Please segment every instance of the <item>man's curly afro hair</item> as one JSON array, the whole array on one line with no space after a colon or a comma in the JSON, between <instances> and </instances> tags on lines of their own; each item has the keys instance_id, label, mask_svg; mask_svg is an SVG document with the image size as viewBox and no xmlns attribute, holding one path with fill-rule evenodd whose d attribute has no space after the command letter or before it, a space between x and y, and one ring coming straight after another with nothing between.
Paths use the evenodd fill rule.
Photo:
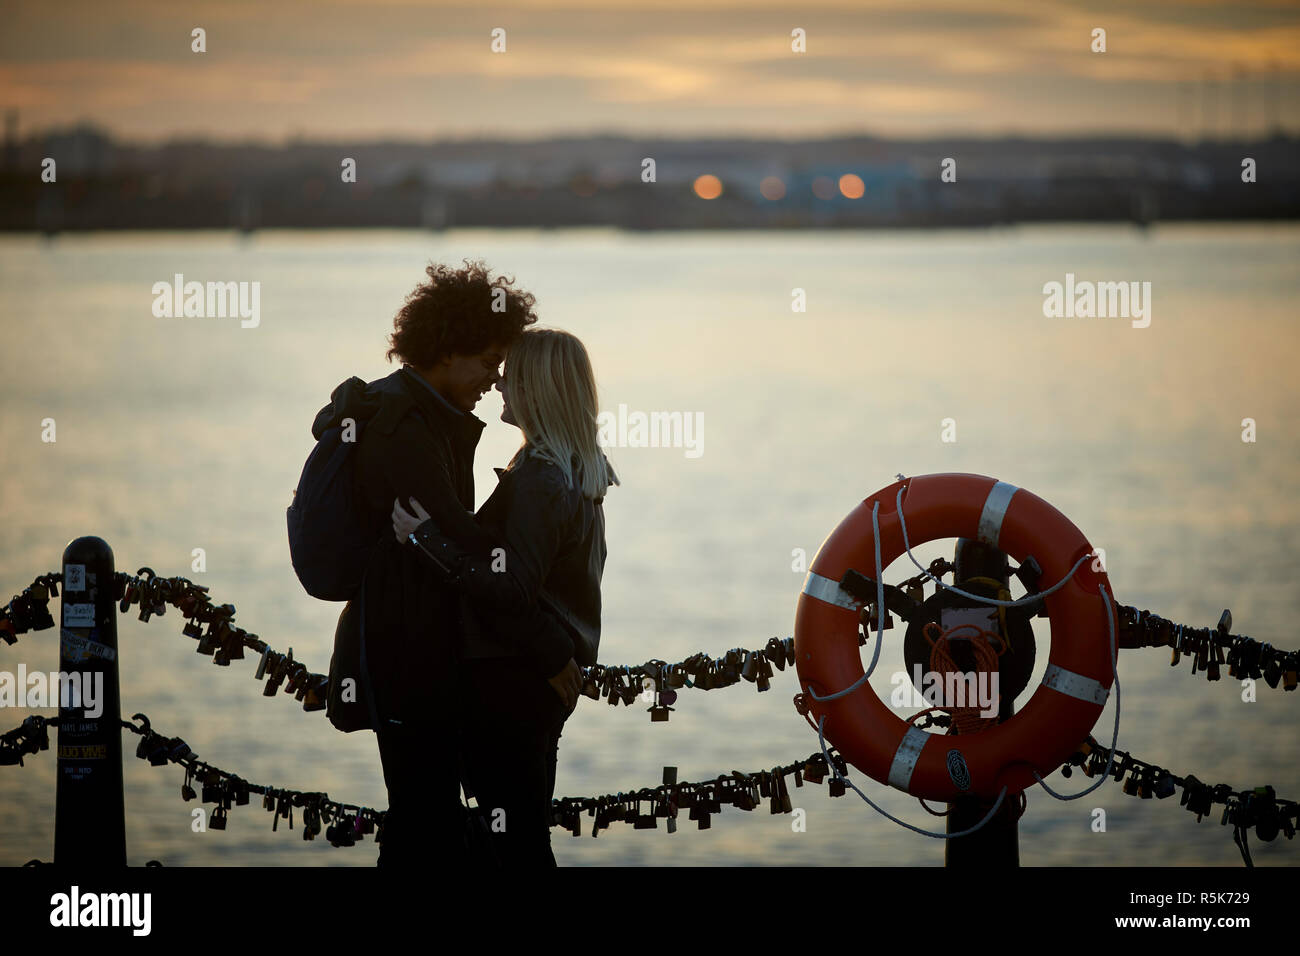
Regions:
<instances>
[{"instance_id":1,"label":"man's curly afro hair","mask_svg":"<svg viewBox=\"0 0 1300 956\"><path fill-rule=\"evenodd\" d=\"M488 267L481 262L465 259L466 267L457 271L446 265L430 264L426 269L429 280L417 286L408 296L394 320L394 331L389 337L388 361L396 355L404 362L421 369L430 367L444 356L477 354L494 345L509 346L527 326L538 320L534 312L535 298L532 294L512 288L513 278L489 278Z\"/></svg>"}]
</instances>

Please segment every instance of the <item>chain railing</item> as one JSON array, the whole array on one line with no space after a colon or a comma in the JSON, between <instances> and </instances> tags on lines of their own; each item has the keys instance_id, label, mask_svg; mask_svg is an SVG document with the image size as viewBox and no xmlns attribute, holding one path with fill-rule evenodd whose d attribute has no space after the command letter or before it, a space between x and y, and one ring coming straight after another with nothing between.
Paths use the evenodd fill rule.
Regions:
<instances>
[{"instance_id":1,"label":"chain railing","mask_svg":"<svg viewBox=\"0 0 1300 956\"><path fill-rule=\"evenodd\" d=\"M656 828L660 818L673 833L680 808L704 830L724 804L749 812L767 799L771 813L792 813L787 777L798 787L827 780L830 797L844 795L847 766L842 756L830 750L769 770L727 773L709 781L678 783L675 768L664 767L664 782L658 786L591 797L563 797L552 801L552 824L579 836L582 813L592 817L592 836L618 821L637 829ZM117 571L112 584L120 613L138 605L140 621L163 616L170 605L186 619L181 634L197 641L196 651L225 667L251 653L259 659L253 676L265 681L264 696L292 692L306 711L325 710L329 677L307 667L234 623L234 604L215 605L206 588L182 577L162 578L145 566L133 575ZM293 808L302 809L303 839L310 840L323 833L332 846L351 846L372 833L380 843L386 811L331 800L327 794L254 784L199 759L183 740L158 734L143 714L135 714L138 725L122 720L122 727L141 736L136 755L156 766L178 763L187 771L181 798L215 804L208 826L224 830L228 812L260 794L264 809L274 813L272 830L285 818L293 829ZM1271 785L1237 792L1226 784L1209 785L1115 750L1113 754L1090 737L1061 769L1067 778L1075 766L1091 777L1109 767L1115 781L1125 780L1122 792L1140 798L1167 798L1182 788L1181 805L1201 819L1222 803L1221 825L1230 825L1246 864L1252 865L1245 834L1253 828L1258 839L1270 841L1281 832L1291 840L1300 822L1300 804L1277 797ZM674 663L656 659L637 665L594 665L583 668L583 694L630 707L638 698L647 703L652 722L667 720L680 688L711 690L749 682L760 692L768 690L774 673L794 664L793 638L771 638L761 649L734 648L716 657L701 652ZM1215 681L1225 663L1232 678L1264 680L1270 687L1296 690L1300 651L1283 651L1249 637L1231 633L1231 615L1226 609L1214 629L1177 624L1149 611L1123 605L1117 606L1120 648L1171 646L1173 666L1184 656L1192 660L1192 671ZM62 574L52 572L39 576L0 610L0 638L12 646L20 634L54 627L47 602L57 596ZM0 737L0 765L22 764L23 756L48 750L48 728L59 726L59 719L33 716ZM952 572L951 563L937 558L929 570L889 589L919 599L925 577ZM877 610L870 601L861 610L860 645L877 625ZM916 727L951 727L949 714L926 714ZM886 607L884 628L894 626Z\"/></svg>"}]
</instances>

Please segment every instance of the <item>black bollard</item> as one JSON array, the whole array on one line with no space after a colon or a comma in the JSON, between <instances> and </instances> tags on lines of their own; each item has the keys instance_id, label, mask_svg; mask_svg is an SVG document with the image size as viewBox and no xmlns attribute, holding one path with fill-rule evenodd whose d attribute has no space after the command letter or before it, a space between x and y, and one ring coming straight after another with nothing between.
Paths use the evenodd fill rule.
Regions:
<instances>
[{"instance_id":1,"label":"black bollard","mask_svg":"<svg viewBox=\"0 0 1300 956\"><path fill-rule=\"evenodd\" d=\"M960 868L994 867L1019 867L1018 834L1019 796L1007 794L995 816L974 833L945 840L945 866ZM961 582L973 577L993 578L1005 585L1009 582L1009 570L1004 552L975 540L958 539L955 556L954 582L961 588ZM959 799L948 804L946 833L962 832L978 824L991 809L995 801L985 801L973 797ZM1014 694L1003 694L998 720L1002 722L1011 716Z\"/></svg>"},{"instance_id":2,"label":"black bollard","mask_svg":"<svg viewBox=\"0 0 1300 956\"><path fill-rule=\"evenodd\" d=\"M957 868L1000 867L1019 867L1018 825L1019 796L1008 794L995 816L974 833L945 841L945 866ZM975 798L961 798L948 805L947 832L958 832L976 826L991 809L995 801L985 801Z\"/></svg>"},{"instance_id":3,"label":"black bollard","mask_svg":"<svg viewBox=\"0 0 1300 956\"><path fill-rule=\"evenodd\" d=\"M72 540L63 553L60 646L60 675L78 675L84 692L88 684L97 699L90 701L86 693L70 700L60 696L59 712L54 865L97 866L126 866L122 751L117 643L117 609L114 592L115 559L110 547L100 537L88 536Z\"/></svg>"}]
</instances>

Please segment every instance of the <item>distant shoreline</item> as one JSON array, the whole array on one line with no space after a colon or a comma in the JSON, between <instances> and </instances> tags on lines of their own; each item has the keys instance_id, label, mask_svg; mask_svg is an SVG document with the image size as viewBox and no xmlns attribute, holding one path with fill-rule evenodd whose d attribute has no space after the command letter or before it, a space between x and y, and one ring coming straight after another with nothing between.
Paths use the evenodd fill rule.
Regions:
<instances>
[{"instance_id":1,"label":"distant shoreline","mask_svg":"<svg viewBox=\"0 0 1300 956\"><path fill-rule=\"evenodd\" d=\"M730 226L689 226L638 228L612 224L540 225L533 223L477 225L457 224L436 230L418 226L395 226L387 224L327 226L279 225L246 230L227 226L181 226L175 225L66 228L51 231L33 228L0 228L0 236L67 235L146 235L178 232L241 235L305 232L319 233L382 232L439 234L449 232L477 231L610 232L633 234L701 232L863 232L929 232L956 231L973 232L997 229L1051 227L1065 228L1095 226L1100 227L1128 226L1142 230L1173 226L1255 226L1300 224L1300 212L1290 216L1262 217L1165 219L1142 224L1129 219L1070 219L936 223L917 224L901 223L878 225L842 225L818 223L799 226L784 225Z\"/></svg>"},{"instance_id":2,"label":"distant shoreline","mask_svg":"<svg viewBox=\"0 0 1300 956\"><path fill-rule=\"evenodd\" d=\"M516 142L300 142L281 147L180 141L149 147L117 141L92 127L6 142L0 154L0 231L48 233L130 229L225 230L375 228L617 228L634 232L701 230L958 228L1040 223L1300 220L1300 139L1290 136L1190 143L1133 137L892 140L848 136L804 141L598 137ZM42 172L53 165L53 183Z\"/></svg>"}]
</instances>

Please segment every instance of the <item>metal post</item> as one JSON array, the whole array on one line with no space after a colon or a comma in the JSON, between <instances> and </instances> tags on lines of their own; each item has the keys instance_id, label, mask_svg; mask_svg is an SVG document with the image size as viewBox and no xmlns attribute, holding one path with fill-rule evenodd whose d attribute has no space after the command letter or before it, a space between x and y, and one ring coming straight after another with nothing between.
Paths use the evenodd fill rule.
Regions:
<instances>
[{"instance_id":1,"label":"metal post","mask_svg":"<svg viewBox=\"0 0 1300 956\"><path fill-rule=\"evenodd\" d=\"M1019 795L1007 795L995 816L974 833L945 841L945 866L960 868L994 867L1019 867L1018 834ZM994 578L1006 585L1010 579L1005 553L973 540L959 538L955 558L954 581L958 583L975 576ZM960 832L976 825L991 809L995 801L986 801L976 798L961 798L948 804L946 833ZM1013 696L1004 694L998 718L1000 723L1012 715Z\"/></svg>"},{"instance_id":2,"label":"metal post","mask_svg":"<svg viewBox=\"0 0 1300 956\"><path fill-rule=\"evenodd\" d=\"M995 816L975 833L945 841L945 866L961 868L992 867L1016 867L1020 866L1018 844L1018 821L1019 797L1008 795ZM947 816L947 832L957 832L975 826L990 810L994 801L984 801L974 798L962 798L948 805L950 810Z\"/></svg>"},{"instance_id":3,"label":"metal post","mask_svg":"<svg viewBox=\"0 0 1300 956\"><path fill-rule=\"evenodd\" d=\"M116 608L114 590L115 559L109 545L99 537L87 536L73 540L63 552L60 648L60 687L75 686L81 693L61 692L59 716L54 861L56 865L126 866L126 853Z\"/></svg>"}]
</instances>

